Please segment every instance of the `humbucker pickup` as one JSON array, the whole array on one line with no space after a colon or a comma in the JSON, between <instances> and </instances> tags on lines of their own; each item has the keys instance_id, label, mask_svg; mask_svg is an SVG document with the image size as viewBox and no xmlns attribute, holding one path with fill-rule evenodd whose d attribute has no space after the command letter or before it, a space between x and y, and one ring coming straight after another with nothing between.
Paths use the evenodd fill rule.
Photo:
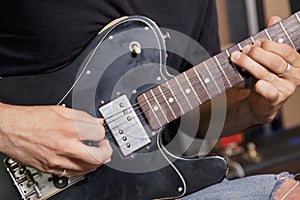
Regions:
<instances>
[{"instance_id":1,"label":"humbucker pickup","mask_svg":"<svg viewBox=\"0 0 300 200\"><path fill-rule=\"evenodd\" d=\"M105 105L99 108L100 112L104 118L108 126L118 145L120 150L124 156L127 156L138 150L143 147L149 144L151 141L148 135L138 117L135 111L126 95L122 95Z\"/></svg>"}]
</instances>

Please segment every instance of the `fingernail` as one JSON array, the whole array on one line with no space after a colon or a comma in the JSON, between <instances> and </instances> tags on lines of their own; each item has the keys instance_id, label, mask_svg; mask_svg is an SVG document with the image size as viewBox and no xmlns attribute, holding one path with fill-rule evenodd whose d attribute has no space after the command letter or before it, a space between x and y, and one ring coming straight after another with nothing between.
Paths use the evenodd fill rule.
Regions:
<instances>
[{"instance_id":1,"label":"fingernail","mask_svg":"<svg viewBox=\"0 0 300 200\"><path fill-rule=\"evenodd\" d=\"M241 57L241 53L238 51L236 51L232 53L231 56L232 61L236 61Z\"/></svg>"},{"instance_id":2,"label":"fingernail","mask_svg":"<svg viewBox=\"0 0 300 200\"><path fill-rule=\"evenodd\" d=\"M256 40L253 45L260 47L261 45L261 41L260 40Z\"/></svg>"},{"instance_id":3,"label":"fingernail","mask_svg":"<svg viewBox=\"0 0 300 200\"><path fill-rule=\"evenodd\" d=\"M107 159L107 160L103 162L103 164L107 164L107 163L111 162L111 158Z\"/></svg>"},{"instance_id":4,"label":"fingernail","mask_svg":"<svg viewBox=\"0 0 300 200\"><path fill-rule=\"evenodd\" d=\"M245 55L246 54L251 50L251 46L250 45L246 45L245 48L244 46L242 51Z\"/></svg>"},{"instance_id":5,"label":"fingernail","mask_svg":"<svg viewBox=\"0 0 300 200\"><path fill-rule=\"evenodd\" d=\"M97 119L98 123L103 124L103 119L101 118L99 118Z\"/></svg>"}]
</instances>

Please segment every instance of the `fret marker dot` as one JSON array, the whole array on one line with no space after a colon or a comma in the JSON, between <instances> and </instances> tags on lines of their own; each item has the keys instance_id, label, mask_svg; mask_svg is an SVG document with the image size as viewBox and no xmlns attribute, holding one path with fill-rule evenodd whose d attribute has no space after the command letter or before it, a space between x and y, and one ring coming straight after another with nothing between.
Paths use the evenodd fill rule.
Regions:
<instances>
[{"instance_id":1,"label":"fret marker dot","mask_svg":"<svg viewBox=\"0 0 300 200\"><path fill-rule=\"evenodd\" d=\"M157 106L155 106L153 107L154 111L158 111L159 109L159 107Z\"/></svg>"},{"instance_id":2,"label":"fret marker dot","mask_svg":"<svg viewBox=\"0 0 300 200\"><path fill-rule=\"evenodd\" d=\"M185 90L186 94L190 94L191 93L191 89L188 88Z\"/></svg>"},{"instance_id":3,"label":"fret marker dot","mask_svg":"<svg viewBox=\"0 0 300 200\"><path fill-rule=\"evenodd\" d=\"M169 98L168 102L169 100L169 103L173 103L174 102L174 98Z\"/></svg>"},{"instance_id":4,"label":"fret marker dot","mask_svg":"<svg viewBox=\"0 0 300 200\"><path fill-rule=\"evenodd\" d=\"M284 42L283 38L279 38L278 41L278 43L283 43Z\"/></svg>"},{"instance_id":5,"label":"fret marker dot","mask_svg":"<svg viewBox=\"0 0 300 200\"><path fill-rule=\"evenodd\" d=\"M207 78L204 80L207 85L210 81L210 80L211 79Z\"/></svg>"}]
</instances>

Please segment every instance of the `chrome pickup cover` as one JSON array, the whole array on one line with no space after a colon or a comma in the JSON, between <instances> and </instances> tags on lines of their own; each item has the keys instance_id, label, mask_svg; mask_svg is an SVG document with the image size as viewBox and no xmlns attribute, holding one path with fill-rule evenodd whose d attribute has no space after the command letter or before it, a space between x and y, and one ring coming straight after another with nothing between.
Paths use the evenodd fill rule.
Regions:
<instances>
[{"instance_id":1,"label":"chrome pickup cover","mask_svg":"<svg viewBox=\"0 0 300 200\"><path fill-rule=\"evenodd\" d=\"M151 141L148 135L138 117L134 109L131 104L126 95L123 95L103 106L98 109L104 118L108 126L118 145L121 152L124 156L128 156L139 149L149 144Z\"/></svg>"}]
</instances>

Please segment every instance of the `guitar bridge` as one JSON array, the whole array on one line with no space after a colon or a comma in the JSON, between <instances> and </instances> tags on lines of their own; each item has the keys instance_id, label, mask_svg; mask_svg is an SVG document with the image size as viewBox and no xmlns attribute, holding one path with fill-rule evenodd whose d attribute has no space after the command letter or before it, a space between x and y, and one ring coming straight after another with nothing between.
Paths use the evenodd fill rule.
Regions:
<instances>
[{"instance_id":1,"label":"guitar bridge","mask_svg":"<svg viewBox=\"0 0 300 200\"><path fill-rule=\"evenodd\" d=\"M138 150L143 147L149 144L151 141L148 135L138 117L126 95L123 95L103 106L98 109L104 118L108 126L118 145L120 150L124 156L127 156Z\"/></svg>"},{"instance_id":2,"label":"guitar bridge","mask_svg":"<svg viewBox=\"0 0 300 200\"><path fill-rule=\"evenodd\" d=\"M5 158L4 162L6 166L8 172L13 181L14 184L17 188L20 195L23 200L42 200L47 199L51 197L59 192L84 179L86 177L75 177L71 178L63 177L59 177L55 175L48 174L40 172L33 168L23 166L16 162L10 158Z\"/></svg>"}]
</instances>

